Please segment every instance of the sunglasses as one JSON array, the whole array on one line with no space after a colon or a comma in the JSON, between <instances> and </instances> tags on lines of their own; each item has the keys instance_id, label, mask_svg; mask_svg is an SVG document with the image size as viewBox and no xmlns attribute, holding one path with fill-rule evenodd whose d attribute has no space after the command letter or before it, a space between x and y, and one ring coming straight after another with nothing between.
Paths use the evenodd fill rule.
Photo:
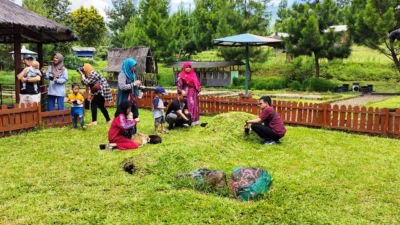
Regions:
<instances>
[{"instance_id":1,"label":"sunglasses","mask_svg":"<svg viewBox=\"0 0 400 225\"><path fill-rule=\"evenodd\" d=\"M264 103L258 103L258 106L260 106Z\"/></svg>"}]
</instances>

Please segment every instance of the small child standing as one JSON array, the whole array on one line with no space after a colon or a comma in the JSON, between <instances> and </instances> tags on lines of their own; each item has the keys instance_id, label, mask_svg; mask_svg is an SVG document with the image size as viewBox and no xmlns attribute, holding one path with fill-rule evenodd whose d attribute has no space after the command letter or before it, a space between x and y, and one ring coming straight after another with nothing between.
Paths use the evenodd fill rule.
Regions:
<instances>
[{"instance_id":1,"label":"small child standing","mask_svg":"<svg viewBox=\"0 0 400 225\"><path fill-rule=\"evenodd\" d=\"M162 133L168 133L165 128L165 124L164 109L167 107L165 107L162 99L162 95L166 95L167 93L163 87L160 86L156 88L155 91L156 96L153 101L153 107L152 111L154 120L155 118L154 126L155 130L155 134L158 134L158 126L161 125Z\"/></svg>"},{"instance_id":2,"label":"small child standing","mask_svg":"<svg viewBox=\"0 0 400 225\"><path fill-rule=\"evenodd\" d=\"M86 127L84 123L84 114L83 107L84 99L82 95L79 91L80 91L80 87L79 84L75 83L73 84L72 85L72 89L73 93L69 94L68 95L68 102L72 104L71 111L71 115L73 119L73 128L75 129L77 128L77 124L78 118L80 119L80 123L83 130L86 130Z\"/></svg>"},{"instance_id":3,"label":"small child standing","mask_svg":"<svg viewBox=\"0 0 400 225\"><path fill-rule=\"evenodd\" d=\"M39 68L40 66L39 62L35 61L33 61L31 66L29 67L24 76L24 78L28 79L29 78L33 78L37 76L41 76L42 73L41 72ZM26 89L26 82L23 82L22 85L21 91L23 94ZM33 84L34 90L37 94L38 92L38 84L36 83Z\"/></svg>"}]
</instances>

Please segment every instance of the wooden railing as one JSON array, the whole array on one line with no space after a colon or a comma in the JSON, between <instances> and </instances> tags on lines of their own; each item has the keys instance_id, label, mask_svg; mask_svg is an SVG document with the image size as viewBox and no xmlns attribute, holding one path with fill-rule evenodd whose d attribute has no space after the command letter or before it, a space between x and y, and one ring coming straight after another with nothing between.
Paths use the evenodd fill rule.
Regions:
<instances>
[{"instance_id":1,"label":"wooden railing","mask_svg":"<svg viewBox=\"0 0 400 225\"><path fill-rule=\"evenodd\" d=\"M276 111L281 117L286 124L328 129L349 131L353 132L379 135L396 138L400 136L400 109L393 110L374 108L343 106L324 104L301 103L285 101L273 101L272 105ZM47 112L41 112L40 106L36 103L27 107L20 107L16 104L13 109L7 109L6 105L1 105L0 116L0 137L4 136L24 130L31 130L35 127L42 128L66 126L72 124L72 120L69 109L59 111ZM210 115L235 111L244 112L256 115L260 113L257 99L234 98L209 96L200 96L199 101L200 109L200 113L204 115ZM145 92L142 99L138 99L138 104L139 108L144 108L151 109L153 100L155 96L154 92ZM177 98L177 94L169 94L163 97L163 100L170 103ZM117 91L112 91L114 102L108 102L106 106L115 106L117 101Z\"/></svg>"},{"instance_id":2,"label":"wooden railing","mask_svg":"<svg viewBox=\"0 0 400 225\"><path fill-rule=\"evenodd\" d=\"M23 104L20 108L18 104L14 104L13 108L9 109L7 105L2 105L0 112L0 137L7 136L18 133L22 131L30 131L36 128L60 127L61 126L72 125L72 120L69 109L65 110L56 111L48 112L41 112L40 104L35 103L33 104L29 104L25 107Z\"/></svg>"}]
</instances>

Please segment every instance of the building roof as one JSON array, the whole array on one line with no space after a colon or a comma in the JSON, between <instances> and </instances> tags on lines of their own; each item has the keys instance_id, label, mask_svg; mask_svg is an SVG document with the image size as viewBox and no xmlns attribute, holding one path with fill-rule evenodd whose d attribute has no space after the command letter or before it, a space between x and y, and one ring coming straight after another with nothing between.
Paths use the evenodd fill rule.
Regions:
<instances>
[{"instance_id":1,"label":"building roof","mask_svg":"<svg viewBox=\"0 0 400 225\"><path fill-rule=\"evenodd\" d=\"M121 69L123 61L128 58L133 58L137 63L135 74L144 74L145 72L149 72L153 73L154 70L151 51L149 47L141 46L131 48L112 48L108 50L107 61L108 66L102 70L108 72L119 72Z\"/></svg>"},{"instance_id":2,"label":"building roof","mask_svg":"<svg viewBox=\"0 0 400 225\"><path fill-rule=\"evenodd\" d=\"M229 67L235 65L245 65L243 62L239 61L207 61L209 62L204 61L200 61L196 62L197 61L192 61L191 63L193 68L220 68ZM168 64L167 67L172 68L182 68L184 62L172 62Z\"/></svg>"},{"instance_id":3,"label":"building roof","mask_svg":"<svg viewBox=\"0 0 400 225\"><path fill-rule=\"evenodd\" d=\"M333 29L335 33L336 32L343 32L348 30L348 29L347 25L332 25L334 26L330 26L328 30L327 28L324 32L329 32L330 29Z\"/></svg>"},{"instance_id":4,"label":"building roof","mask_svg":"<svg viewBox=\"0 0 400 225\"><path fill-rule=\"evenodd\" d=\"M267 37L279 40L282 40L282 36L284 38L289 36L289 34L287 33L280 32L276 32L272 34Z\"/></svg>"},{"instance_id":5,"label":"building roof","mask_svg":"<svg viewBox=\"0 0 400 225\"><path fill-rule=\"evenodd\" d=\"M0 43L14 43L14 34L21 32L21 42L26 43L51 43L71 41L77 40L77 37L73 34L71 29L47 18L41 16L8 0L0 0Z\"/></svg>"},{"instance_id":6,"label":"building roof","mask_svg":"<svg viewBox=\"0 0 400 225\"><path fill-rule=\"evenodd\" d=\"M31 51L25 48L27 47L23 46L22 46L21 50L21 54L24 54L37 55L38 53ZM9 53L13 54L15 52L13 51L9 52Z\"/></svg>"},{"instance_id":7,"label":"building roof","mask_svg":"<svg viewBox=\"0 0 400 225\"><path fill-rule=\"evenodd\" d=\"M97 50L93 47L72 47L72 49L74 52L87 51L91 52L95 52Z\"/></svg>"}]
</instances>

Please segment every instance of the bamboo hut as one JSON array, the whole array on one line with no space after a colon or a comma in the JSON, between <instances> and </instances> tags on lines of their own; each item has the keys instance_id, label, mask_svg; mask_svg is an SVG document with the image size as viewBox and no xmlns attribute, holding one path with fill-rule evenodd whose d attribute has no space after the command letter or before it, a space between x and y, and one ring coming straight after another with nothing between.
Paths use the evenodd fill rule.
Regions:
<instances>
[{"instance_id":1,"label":"bamboo hut","mask_svg":"<svg viewBox=\"0 0 400 225\"><path fill-rule=\"evenodd\" d=\"M42 66L43 64L43 44L63 42L74 41L78 38L73 34L71 29L56 22L41 16L8 0L0 0L0 43L14 44L14 56L15 60L14 62L15 74L22 65L21 62L21 43L36 43L37 47L36 51L38 55L37 59ZM15 90L16 102L19 102L20 83L15 77ZM44 79L40 82L44 85Z\"/></svg>"},{"instance_id":2,"label":"bamboo hut","mask_svg":"<svg viewBox=\"0 0 400 225\"><path fill-rule=\"evenodd\" d=\"M152 53L150 47L140 46L136 47L128 48L113 48L109 49L107 57L107 67L102 70L105 72L112 73L112 78L109 80L117 80L120 71L122 66L123 61L128 58L132 58L137 61L136 71L137 79L141 80L145 86L157 86L157 81L154 66L154 61L152 57Z\"/></svg>"}]
</instances>

